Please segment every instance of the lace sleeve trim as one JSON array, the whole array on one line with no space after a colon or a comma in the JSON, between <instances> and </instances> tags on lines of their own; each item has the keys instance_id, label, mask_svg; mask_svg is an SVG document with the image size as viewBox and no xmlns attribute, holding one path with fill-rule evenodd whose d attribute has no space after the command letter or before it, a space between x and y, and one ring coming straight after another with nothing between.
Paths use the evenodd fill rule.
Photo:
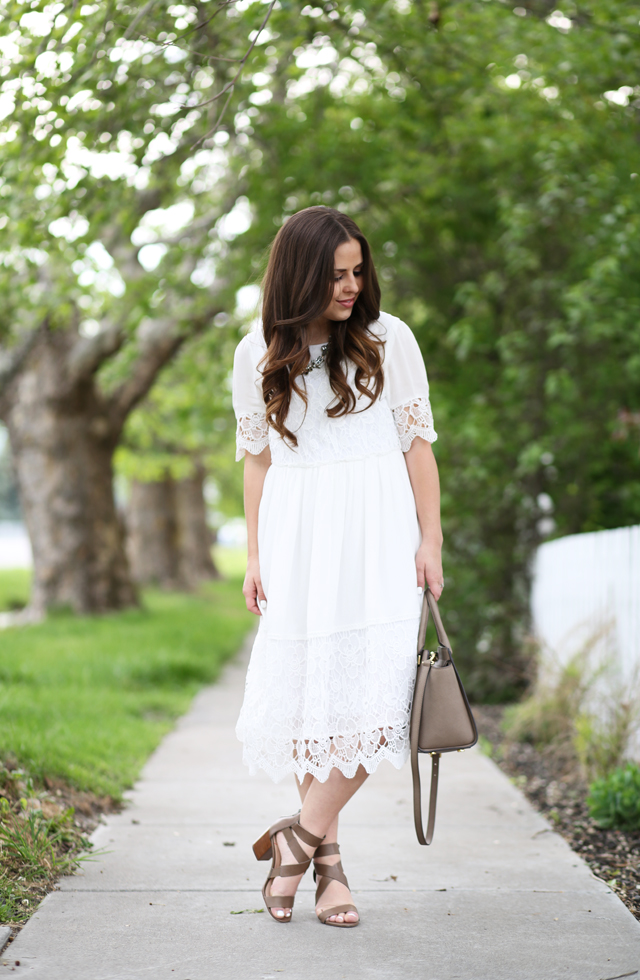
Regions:
<instances>
[{"instance_id":1,"label":"lace sleeve trim","mask_svg":"<svg viewBox=\"0 0 640 980\"><path fill-rule=\"evenodd\" d=\"M253 414L239 418L237 423L236 440L236 461L241 460L247 451L253 455L258 455L269 445L268 430L268 424L264 413L253 413Z\"/></svg>"},{"instance_id":2,"label":"lace sleeve trim","mask_svg":"<svg viewBox=\"0 0 640 980\"><path fill-rule=\"evenodd\" d=\"M438 438L434 428L434 422L431 408L428 398L417 398L406 404L399 406L393 410L394 417L403 453L408 451L415 437L419 436L428 442L433 443Z\"/></svg>"}]
</instances>

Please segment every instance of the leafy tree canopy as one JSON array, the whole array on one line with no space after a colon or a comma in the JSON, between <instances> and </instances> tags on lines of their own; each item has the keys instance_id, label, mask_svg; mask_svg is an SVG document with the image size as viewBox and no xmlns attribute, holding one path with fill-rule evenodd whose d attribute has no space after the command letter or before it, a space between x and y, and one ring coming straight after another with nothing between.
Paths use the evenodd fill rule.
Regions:
<instances>
[{"instance_id":1,"label":"leafy tree canopy","mask_svg":"<svg viewBox=\"0 0 640 980\"><path fill-rule=\"evenodd\" d=\"M222 379L228 371L236 291L259 276L268 244L286 216L312 203L329 203L355 216L373 244L384 288L383 306L410 322L422 346L431 379L444 491L448 620L476 696L510 696L524 683L529 578L534 547L548 536L639 522L638 423L640 404L637 101L635 78L640 34L635 7L619 0L589 0L584 4L542 2L369 0L313 5L278 0L259 38L220 124L221 99L210 101L232 81L270 7L244 0L234 4L156 5L4 3L2 152L5 205L2 328L8 346L48 317L57 327L77 322L85 335L118 336L118 355L101 369L106 389L119 384L167 319L184 331L220 312L232 319L182 356L126 433L130 461L142 448L161 453L163 440L216 454L218 435L208 441L214 419L229 411Z\"/></svg>"},{"instance_id":2,"label":"leafy tree canopy","mask_svg":"<svg viewBox=\"0 0 640 980\"><path fill-rule=\"evenodd\" d=\"M292 34L286 9L273 12L269 68L256 79L256 93L239 109L235 124L250 137L233 163L244 176L254 219L251 229L235 242L230 261L241 280L251 262L257 270L275 226L300 207L325 202L356 216L373 243L384 287L383 307L406 318L419 336L431 377L443 479L448 591L460 652L477 696L511 695L526 679L529 579L534 548L550 534L592 530L640 521L640 480L636 420L640 403L640 307L638 211L637 90L633 86L640 36L635 11L626 3L508 5L488 0L428 4L373 1L346 8L331 3L301 10L312 39L303 45Z\"/></svg>"}]
</instances>

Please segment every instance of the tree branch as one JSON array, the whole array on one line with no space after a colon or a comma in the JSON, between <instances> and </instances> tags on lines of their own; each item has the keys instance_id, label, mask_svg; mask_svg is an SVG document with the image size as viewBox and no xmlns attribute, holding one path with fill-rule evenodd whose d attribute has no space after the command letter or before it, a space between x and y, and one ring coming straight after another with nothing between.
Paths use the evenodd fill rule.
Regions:
<instances>
[{"instance_id":1,"label":"tree branch","mask_svg":"<svg viewBox=\"0 0 640 980\"><path fill-rule=\"evenodd\" d=\"M124 341L124 334L121 322L108 325L93 337L80 338L69 352L68 366L70 381L76 381L90 377L100 366L106 360L120 349Z\"/></svg>"},{"instance_id":2,"label":"tree branch","mask_svg":"<svg viewBox=\"0 0 640 980\"><path fill-rule=\"evenodd\" d=\"M258 41L258 39L266 27L268 21L275 6L276 0L272 0L267 10L266 14L251 43L245 54L239 63L238 70L231 80L214 96L211 99L199 104L198 108L200 109L221 99L224 94L228 92L228 95L218 115L213 127L192 145L191 149L195 149L199 145L205 140L211 138L217 131L221 123L237 83L241 75L245 65Z\"/></svg>"},{"instance_id":3,"label":"tree branch","mask_svg":"<svg viewBox=\"0 0 640 980\"><path fill-rule=\"evenodd\" d=\"M0 397L14 378L19 373L41 334L47 325L46 321L30 332L22 341L10 350L0 351Z\"/></svg>"},{"instance_id":4,"label":"tree branch","mask_svg":"<svg viewBox=\"0 0 640 980\"><path fill-rule=\"evenodd\" d=\"M190 321L189 327L186 331L177 319L167 319L152 321L146 329L141 339L139 356L133 364L129 378L109 397L109 410L114 431L119 432L130 412L147 394L161 370L167 364L186 341L204 329L222 308L218 305Z\"/></svg>"}]
</instances>

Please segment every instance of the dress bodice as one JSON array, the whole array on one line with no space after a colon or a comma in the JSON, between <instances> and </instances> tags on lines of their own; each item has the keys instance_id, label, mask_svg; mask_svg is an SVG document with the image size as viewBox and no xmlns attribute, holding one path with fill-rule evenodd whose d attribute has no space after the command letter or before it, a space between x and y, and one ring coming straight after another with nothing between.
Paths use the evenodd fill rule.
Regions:
<instances>
[{"instance_id":1,"label":"dress bodice","mask_svg":"<svg viewBox=\"0 0 640 980\"><path fill-rule=\"evenodd\" d=\"M312 466L383 454L400 448L400 440L390 408L384 395L372 404L368 398L359 395L356 411L336 418L328 416L326 409L335 401L326 364L311 371L302 380L307 398L306 410L302 398L294 394L287 419L287 427L297 436L298 446L293 448L272 428L268 429L272 465L289 466ZM310 348L311 361L317 354L315 348ZM350 369L349 378L352 383L354 370Z\"/></svg>"},{"instance_id":2,"label":"dress bodice","mask_svg":"<svg viewBox=\"0 0 640 980\"><path fill-rule=\"evenodd\" d=\"M293 394L286 425L297 437L298 447L291 447L267 422L267 413L263 398L261 365L266 352L264 337L258 329L245 336L236 349L233 379L233 403L238 423L237 438L237 460L248 452L255 455L270 447L272 464L278 466L313 466L383 454L399 449L406 452L417 435L430 443L436 439L429 398L429 387L422 355L410 328L396 317L381 313L378 321L369 328L384 342L384 384L381 396L374 402L356 392L354 383L355 367L350 364L346 373L356 398L356 410L336 418L327 415L327 410L335 400L326 365L321 365L300 378L298 383L306 388L307 406L299 395ZM311 362L320 354L321 344L309 347Z\"/></svg>"}]
</instances>

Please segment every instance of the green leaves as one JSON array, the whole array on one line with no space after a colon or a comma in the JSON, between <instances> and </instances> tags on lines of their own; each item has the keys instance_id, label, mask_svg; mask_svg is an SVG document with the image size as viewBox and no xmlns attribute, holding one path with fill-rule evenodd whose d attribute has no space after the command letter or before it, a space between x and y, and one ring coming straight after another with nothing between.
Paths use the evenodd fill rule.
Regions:
<instances>
[{"instance_id":1,"label":"green leaves","mask_svg":"<svg viewBox=\"0 0 640 980\"><path fill-rule=\"evenodd\" d=\"M224 476L229 510L238 490L228 461L233 428L225 379L238 323L233 317L236 290L258 277L275 230L292 211L321 202L352 213L372 242L383 285L383 307L409 321L419 339L430 374L443 482L447 577L459 615L454 640L474 697L511 697L525 684L529 578L533 549L551 533L572 533L640 521L637 428L618 421L640 412L640 229L635 80L639 40L635 15L623 0L588 0L587 6L528 7L524 17L497 0L414 5L363 0L357 9L289 3L276 8L234 91L221 131L205 140L219 113L218 95L233 77L266 10L264 4L175 7L163 1L144 14L119 0L69 8L44 31L46 6L3 2L8 30L0 98L16 107L0 124L0 155L7 222L0 232L0 333L8 342L49 315L60 328L90 332L111 321L122 322L128 342L98 376L105 393L126 378L150 323L171 314L185 331L215 303L231 318L176 364L144 410L131 419L118 461L123 472L181 467L192 453L204 454ZM193 215L180 230L161 220L174 207L193 206ZM249 229L221 221L238 203L252 215Z\"/></svg>"},{"instance_id":2,"label":"green leaves","mask_svg":"<svg viewBox=\"0 0 640 980\"><path fill-rule=\"evenodd\" d=\"M282 92L251 116L251 141L237 152L255 217L252 228L235 242L224 268L240 277L269 241L283 216L312 203L329 203L354 215L372 242L383 285L383 308L407 319L418 336L428 368L439 440L435 447L442 472L447 576L459 615L454 635L459 658L475 697L511 697L526 684L529 575L534 548L548 536L640 521L637 435L617 422L621 412L640 409L637 250L638 193L633 96L626 96L640 41L625 4L592 2L577 16L570 10L549 18L547 9L521 17L499 2L441 4L439 22L429 20L428 6L363 2L357 16L314 17L310 51L333 47L337 57L321 69L306 68L289 20L281 11L273 18L280 36L271 46L273 93ZM264 151L260 158L250 156L256 144Z\"/></svg>"},{"instance_id":3,"label":"green leaves","mask_svg":"<svg viewBox=\"0 0 640 980\"><path fill-rule=\"evenodd\" d=\"M201 306L206 288L190 276L215 239L207 236L240 193L237 185L229 201L227 184L220 186L231 147L226 131L213 140L206 138L220 109L219 96L226 87L232 96L224 126L232 126L237 97L232 82L250 45L248 36L258 17L255 10L238 17L234 7L223 3L183 9L165 0L143 11L120 0L62 8L43 2L25 4L4 0L0 7L11 40L3 44L0 107L6 114L0 125L1 188L7 207L0 231L0 295L3 300L0 335L9 345L21 330L36 325L43 317L55 315L62 329L96 330L105 319L123 316L131 336L144 318L169 299L174 313L178 302ZM159 210L168 219L143 239L134 235L146 213ZM170 210L191 200L192 216L180 226Z\"/></svg>"},{"instance_id":4,"label":"green leaves","mask_svg":"<svg viewBox=\"0 0 640 980\"><path fill-rule=\"evenodd\" d=\"M616 828L634 830L640 830L640 768L634 763L629 763L625 766L617 769L605 778L597 780L591 784L587 803L591 815L601 828Z\"/></svg>"}]
</instances>

